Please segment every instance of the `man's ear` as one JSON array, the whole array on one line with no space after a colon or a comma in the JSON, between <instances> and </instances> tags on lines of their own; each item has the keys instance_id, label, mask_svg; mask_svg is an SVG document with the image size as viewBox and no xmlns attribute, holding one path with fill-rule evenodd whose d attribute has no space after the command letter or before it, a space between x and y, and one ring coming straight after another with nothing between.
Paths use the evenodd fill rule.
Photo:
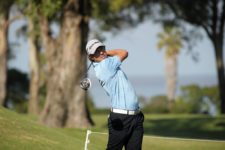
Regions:
<instances>
[{"instance_id":1,"label":"man's ear","mask_svg":"<svg viewBox=\"0 0 225 150\"><path fill-rule=\"evenodd\" d=\"M94 58L89 55L88 57L90 61L94 61Z\"/></svg>"}]
</instances>

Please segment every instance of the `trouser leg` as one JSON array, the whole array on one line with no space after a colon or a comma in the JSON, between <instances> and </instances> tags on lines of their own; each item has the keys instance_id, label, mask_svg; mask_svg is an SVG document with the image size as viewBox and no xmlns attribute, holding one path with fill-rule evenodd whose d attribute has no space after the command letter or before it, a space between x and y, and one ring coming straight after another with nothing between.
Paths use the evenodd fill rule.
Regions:
<instances>
[{"instance_id":1,"label":"trouser leg","mask_svg":"<svg viewBox=\"0 0 225 150\"><path fill-rule=\"evenodd\" d=\"M119 114L113 114L111 113L108 119L108 125L109 135L108 139L107 150L122 150L123 145L124 146L126 135L124 128L123 120ZM115 116L112 116L113 115Z\"/></svg>"},{"instance_id":2,"label":"trouser leg","mask_svg":"<svg viewBox=\"0 0 225 150\"><path fill-rule=\"evenodd\" d=\"M128 150L141 150L142 148L142 143L144 130L143 127L144 115L141 113L137 115L135 119L134 117L134 123L132 128L133 128L128 140L125 146L125 149Z\"/></svg>"}]
</instances>

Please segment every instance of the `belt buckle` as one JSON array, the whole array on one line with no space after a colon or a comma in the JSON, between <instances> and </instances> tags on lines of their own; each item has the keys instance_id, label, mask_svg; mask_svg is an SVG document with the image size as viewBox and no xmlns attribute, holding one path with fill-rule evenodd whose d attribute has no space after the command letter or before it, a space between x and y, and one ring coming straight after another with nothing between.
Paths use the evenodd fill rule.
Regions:
<instances>
[{"instance_id":1,"label":"belt buckle","mask_svg":"<svg viewBox=\"0 0 225 150\"><path fill-rule=\"evenodd\" d=\"M127 111L127 115L131 115L130 112L132 111L128 110Z\"/></svg>"},{"instance_id":2,"label":"belt buckle","mask_svg":"<svg viewBox=\"0 0 225 150\"><path fill-rule=\"evenodd\" d=\"M127 110L127 114L130 115L135 115L135 111L129 110Z\"/></svg>"},{"instance_id":3,"label":"belt buckle","mask_svg":"<svg viewBox=\"0 0 225 150\"><path fill-rule=\"evenodd\" d=\"M129 115L129 110L126 110L126 114Z\"/></svg>"}]
</instances>

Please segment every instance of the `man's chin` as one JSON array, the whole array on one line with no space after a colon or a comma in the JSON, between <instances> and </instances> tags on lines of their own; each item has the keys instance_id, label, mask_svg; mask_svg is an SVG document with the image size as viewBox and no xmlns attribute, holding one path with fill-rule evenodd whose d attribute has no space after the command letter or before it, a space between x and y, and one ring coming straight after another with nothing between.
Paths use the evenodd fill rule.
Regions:
<instances>
[{"instance_id":1,"label":"man's chin","mask_svg":"<svg viewBox=\"0 0 225 150\"><path fill-rule=\"evenodd\" d=\"M101 56L102 60L103 59L107 58L107 56Z\"/></svg>"}]
</instances>

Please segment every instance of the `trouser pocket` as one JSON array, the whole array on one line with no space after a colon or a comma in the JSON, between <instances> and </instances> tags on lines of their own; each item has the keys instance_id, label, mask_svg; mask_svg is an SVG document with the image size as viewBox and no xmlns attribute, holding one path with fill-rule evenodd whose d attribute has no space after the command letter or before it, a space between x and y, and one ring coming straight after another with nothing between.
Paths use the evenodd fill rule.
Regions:
<instances>
[{"instance_id":1,"label":"trouser pocket","mask_svg":"<svg viewBox=\"0 0 225 150\"><path fill-rule=\"evenodd\" d=\"M123 121L123 117L122 119L119 115L115 114L117 115L113 114L110 114L109 118L108 116L108 128L111 129L119 131L123 130L124 126Z\"/></svg>"}]
</instances>

